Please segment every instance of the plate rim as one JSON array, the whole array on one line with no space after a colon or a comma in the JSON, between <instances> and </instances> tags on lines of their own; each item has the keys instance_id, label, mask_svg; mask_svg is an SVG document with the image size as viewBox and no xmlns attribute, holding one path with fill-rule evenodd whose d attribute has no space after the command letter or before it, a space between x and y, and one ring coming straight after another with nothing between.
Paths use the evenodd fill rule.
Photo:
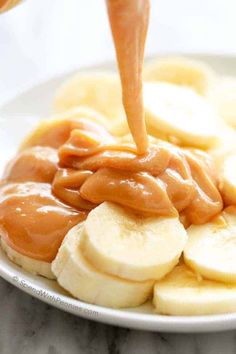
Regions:
<instances>
[{"instance_id":1,"label":"plate rim","mask_svg":"<svg viewBox=\"0 0 236 354\"><path fill-rule=\"evenodd\" d=\"M10 266L11 271L2 269L0 264L0 277L1 277L22 291L54 307L77 316L98 322L124 327L148 331L153 331L175 333L198 333L223 331L235 328L236 324L236 313L196 316L171 316L155 314L141 313L110 308L87 303L76 299L69 295L59 294L53 290L46 290L48 297L44 297L40 295L40 291L44 292L46 289L39 285L30 283L27 279L26 281L24 277L25 272L18 266L10 261L5 254L3 254ZM13 275L14 268L18 269L16 274L20 273L20 275ZM27 285L22 288L21 284L22 280ZM58 299L58 301L52 301L51 297ZM44 277L36 276L41 279ZM30 278L30 273L27 274ZM79 309L79 312L74 309ZM33 287L34 291L31 290Z\"/></svg>"}]
</instances>

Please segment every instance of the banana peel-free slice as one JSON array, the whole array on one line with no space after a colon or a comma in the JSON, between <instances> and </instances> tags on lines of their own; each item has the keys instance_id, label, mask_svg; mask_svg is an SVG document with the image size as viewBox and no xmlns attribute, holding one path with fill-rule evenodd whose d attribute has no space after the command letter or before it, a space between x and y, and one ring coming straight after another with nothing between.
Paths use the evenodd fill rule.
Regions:
<instances>
[{"instance_id":1,"label":"banana peel-free slice","mask_svg":"<svg viewBox=\"0 0 236 354\"><path fill-rule=\"evenodd\" d=\"M236 148L234 153L232 152L227 156L224 158L219 169L219 189L226 205L236 205Z\"/></svg>"},{"instance_id":2,"label":"banana peel-free slice","mask_svg":"<svg viewBox=\"0 0 236 354\"><path fill-rule=\"evenodd\" d=\"M236 77L222 77L217 80L215 86L213 87L210 95L210 99L217 109L220 115L225 121L226 123L235 128L236 128Z\"/></svg>"},{"instance_id":3,"label":"banana peel-free slice","mask_svg":"<svg viewBox=\"0 0 236 354\"><path fill-rule=\"evenodd\" d=\"M51 263L38 260L31 258L21 254L12 248L6 243L4 239L0 237L0 243L3 250L11 261L19 266L23 269L32 274L36 275L40 275L45 277L49 279L55 279L55 275L52 273L51 268Z\"/></svg>"},{"instance_id":4,"label":"banana peel-free slice","mask_svg":"<svg viewBox=\"0 0 236 354\"><path fill-rule=\"evenodd\" d=\"M154 295L153 302L156 310L159 314L179 316L184 316L205 315L216 314L231 313L236 311L236 284L231 284L231 285L204 279L197 274L185 265L179 265L162 280L156 283L154 287Z\"/></svg>"},{"instance_id":5,"label":"banana peel-free slice","mask_svg":"<svg viewBox=\"0 0 236 354\"><path fill-rule=\"evenodd\" d=\"M189 88L183 87L169 83L159 82L152 82L144 84L144 104L147 126L155 132L164 134L176 137L184 145L192 146L202 148L209 148L217 143L223 123L217 114L215 110L207 100L199 95Z\"/></svg>"},{"instance_id":6,"label":"banana peel-free slice","mask_svg":"<svg viewBox=\"0 0 236 354\"><path fill-rule=\"evenodd\" d=\"M212 221L202 225L192 225L187 229L188 237L188 241L185 247L184 256L185 263L194 270L206 278L227 283L236 283L236 206L226 208L217 218L216 216Z\"/></svg>"},{"instance_id":7,"label":"banana peel-free slice","mask_svg":"<svg viewBox=\"0 0 236 354\"><path fill-rule=\"evenodd\" d=\"M171 83L183 86L187 86L191 88L201 95L208 95L216 79L216 76L213 70L206 64L200 61L184 57L167 57L165 58L161 58L149 61L144 68L144 80L151 81L162 81Z\"/></svg>"},{"instance_id":8,"label":"banana peel-free slice","mask_svg":"<svg viewBox=\"0 0 236 354\"><path fill-rule=\"evenodd\" d=\"M75 297L86 302L103 306L116 308L131 307L139 306L151 297L154 282L150 281L140 282L130 281L109 275L101 272L86 259L81 248L81 232L83 232L83 228L81 226L77 226L69 231L55 259L52 264L52 270L56 277L59 284L68 291Z\"/></svg>"},{"instance_id":9,"label":"banana peel-free slice","mask_svg":"<svg viewBox=\"0 0 236 354\"><path fill-rule=\"evenodd\" d=\"M87 106L106 116L110 120L118 119L125 115L122 103L121 87L119 79L117 75L109 72L91 72L87 73L79 73L70 78L59 87L54 98L54 112L62 112L74 107L82 105Z\"/></svg>"},{"instance_id":10,"label":"banana peel-free slice","mask_svg":"<svg viewBox=\"0 0 236 354\"><path fill-rule=\"evenodd\" d=\"M85 257L96 267L102 272L130 280L143 281L151 279L159 279L171 271L178 261L187 240L187 235L185 230L178 217L154 217L142 218L113 203L105 202L90 212L85 223L81 244Z\"/></svg>"}]
</instances>

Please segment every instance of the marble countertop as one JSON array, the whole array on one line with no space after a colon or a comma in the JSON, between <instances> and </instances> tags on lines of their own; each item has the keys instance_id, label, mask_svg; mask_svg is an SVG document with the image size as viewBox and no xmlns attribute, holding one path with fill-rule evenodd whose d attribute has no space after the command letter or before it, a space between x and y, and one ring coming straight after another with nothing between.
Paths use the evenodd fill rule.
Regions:
<instances>
[{"instance_id":1,"label":"marble countertop","mask_svg":"<svg viewBox=\"0 0 236 354\"><path fill-rule=\"evenodd\" d=\"M146 332L119 328L97 323L79 318L61 311L43 303L19 290L0 278L0 354L10 354L14 353L21 354L81 354L162 354L236 354L236 331L231 331L218 333L202 334L166 334Z\"/></svg>"}]
</instances>

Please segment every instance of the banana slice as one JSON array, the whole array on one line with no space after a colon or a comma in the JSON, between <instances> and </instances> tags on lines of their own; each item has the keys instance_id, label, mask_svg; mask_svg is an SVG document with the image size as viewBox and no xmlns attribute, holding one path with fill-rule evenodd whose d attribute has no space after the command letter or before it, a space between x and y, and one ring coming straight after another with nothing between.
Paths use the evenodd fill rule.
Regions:
<instances>
[{"instance_id":1,"label":"banana slice","mask_svg":"<svg viewBox=\"0 0 236 354\"><path fill-rule=\"evenodd\" d=\"M60 114L56 114L50 118L42 120L36 128L26 138L20 146L20 150L23 150L29 147L36 146L49 146L54 148L58 148L66 142L69 138L70 134L73 129L80 129L86 125L86 121L90 121L98 124L102 126L102 128L108 126L108 120L101 114L90 108L84 106L80 106L69 110Z\"/></svg>"},{"instance_id":2,"label":"banana slice","mask_svg":"<svg viewBox=\"0 0 236 354\"><path fill-rule=\"evenodd\" d=\"M217 142L220 130L223 124L212 106L202 97L190 89L185 87L181 87L173 84L153 82L144 84L144 103L146 115L146 120L148 127L154 131L161 132L168 135L174 136L180 140L183 144L203 148L212 146Z\"/></svg>"},{"instance_id":3,"label":"banana slice","mask_svg":"<svg viewBox=\"0 0 236 354\"><path fill-rule=\"evenodd\" d=\"M236 311L236 285L230 285L203 279L184 265L178 266L161 281L156 283L154 289L154 297L153 301L156 311L161 314L170 315L203 315L229 313Z\"/></svg>"},{"instance_id":4,"label":"banana slice","mask_svg":"<svg viewBox=\"0 0 236 354\"><path fill-rule=\"evenodd\" d=\"M135 307L140 305L151 297L154 281L139 282L129 281L108 275L99 271L89 263L82 253L80 245L81 239L81 227L76 226L69 231L60 249L56 258L52 264L52 270L57 278L58 283L75 297L86 302L104 306L116 308L127 307Z\"/></svg>"},{"instance_id":5,"label":"banana slice","mask_svg":"<svg viewBox=\"0 0 236 354\"><path fill-rule=\"evenodd\" d=\"M124 116L124 112L122 103L120 82L117 75L105 72L96 72L92 73L79 73L65 82L57 91L54 101L54 110L57 112L62 112L67 110L67 109L81 105L89 106L110 119L116 119Z\"/></svg>"},{"instance_id":6,"label":"banana slice","mask_svg":"<svg viewBox=\"0 0 236 354\"><path fill-rule=\"evenodd\" d=\"M220 170L224 161L227 156L231 154L236 152L236 131L232 128L227 126L223 129L222 130L219 137L219 140L216 145L208 150L208 152L212 157L218 170Z\"/></svg>"},{"instance_id":7,"label":"banana slice","mask_svg":"<svg viewBox=\"0 0 236 354\"><path fill-rule=\"evenodd\" d=\"M166 141L167 141L176 145L181 145L181 141L173 135L169 135L156 128L157 127L154 128L147 123L149 122L146 122L147 133L149 134L149 139L152 138L160 139ZM123 119L122 119L115 121L111 126L109 130L110 130L111 134L118 137L123 137L128 135L130 131L128 125L127 120ZM133 138L132 141L133 143Z\"/></svg>"},{"instance_id":8,"label":"banana slice","mask_svg":"<svg viewBox=\"0 0 236 354\"><path fill-rule=\"evenodd\" d=\"M14 250L14 249L7 245L7 244L0 236L1 245L3 250L7 255L10 260L21 267L28 272L37 275L41 275L49 279L55 279L55 277L51 270L51 263L49 263L30 258L30 257L25 256Z\"/></svg>"},{"instance_id":9,"label":"banana slice","mask_svg":"<svg viewBox=\"0 0 236 354\"><path fill-rule=\"evenodd\" d=\"M119 137L118 142L122 144L130 144L134 143L132 135L129 132L129 134ZM158 142L158 140L152 136L148 135L148 138L149 144L157 144Z\"/></svg>"},{"instance_id":10,"label":"banana slice","mask_svg":"<svg viewBox=\"0 0 236 354\"><path fill-rule=\"evenodd\" d=\"M81 222L69 230L69 231L62 242L62 243L59 249L56 257L52 263L52 271L57 277L60 275L64 268L68 260L79 246L80 244L80 236L82 228L84 223L82 222Z\"/></svg>"},{"instance_id":11,"label":"banana slice","mask_svg":"<svg viewBox=\"0 0 236 354\"><path fill-rule=\"evenodd\" d=\"M144 80L151 81L163 81L179 85L189 86L198 93L202 95L207 95L215 81L215 74L211 68L205 64L200 61L182 57L169 57L161 59L154 60L145 65L144 72Z\"/></svg>"},{"instance_id":12,"label":"banana slice","mask_svg":"<svg viewBox=\"0 0 236 354\"><path fill-rule=\"evenodd\" d=\"M91 211L85 223L84 231L82 235L81 247L86 258L101 271L130 280L144 281L150 279L159 279L169 272L177 263L185 245L187 238L186 232L183 226L177 217L165 218L167 217L157 217L143 218L135 216L134 214L115 204L107 202L105 202Z\"/></svg>"},{"instance_id":13,"label":"banana slice","mask_svg":"<svg viewBox=\"0 0 236 354\"><path fill-rule=\"evenodd\" d=\"M214 88L213 88L211 93L210 98L212 102L217 108L220 114L226 122L228 124L236 128L236 78L227 77L223 77L217 81L217 83Z\"/></svg>"},{"instance_id":14,"label":"banana slice","mask_svg":"<svg viewBox=\"0 0 236 354\"><path fill-rule=\"evenodd\" d=\"M115 122L111 125L111 129L110 130L113 135L118 137L126 135L130 133L129 127L126 119L124 118L125 119L121 119L114 121Z\"/></svg>"},{"instance_id":15,"label":"banana slice","mask_svg":"<svg viewBox=\"0 0 236 354\"><path fill-rule=\"evenodd\" d=\"M235 152L228 155L223 161L221 165L219 176L219 189L226 205L236 205L236 168L235 170L236 164L236 150L235 148Z\"/></svg>"},{"instance_id":16,"label":"banana slice","mask_svg":"<svg viewBox=\"0 0 236 354\"><path fill-rule=\"evenodd\" d=\"M203 225L193 225L189 227L187 231L189 238L184 251L184 259L186 264L199 273L207 278L219 281L228 282L236 282L236 207L228 207L219 216L208 223Z\"/></svg>"}]
</instances>

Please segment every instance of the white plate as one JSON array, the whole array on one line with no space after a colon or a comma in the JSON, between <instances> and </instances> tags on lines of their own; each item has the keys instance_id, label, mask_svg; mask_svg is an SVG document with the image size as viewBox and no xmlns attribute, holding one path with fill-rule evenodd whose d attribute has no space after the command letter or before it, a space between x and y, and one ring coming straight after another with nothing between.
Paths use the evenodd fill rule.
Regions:
<instances>
[{"instance_id":1,"label":"white plate","mask_svg":"<svg viewBox=\"0 0 236 354\"><path fill-rule=\"evenodd\" d=\"M71 297L53 281L47 280L41 277L28 274L8 260L4 253L0 250L0 276L22 290L39 299L63 310L79 316L98 321L115 325L145 330L173 332L195 332L218 331L236 328L236 314L184 317L162 316L153 313L151 304L146 304L136 309L116 310L87 304L83 302L76 300ZM5 163L15 151L18 144L24 136L40 118L47 116L55 90L58 86L69 74L57 78L53 78L47 81L25 91L0 108L0 169L2 169ZM236 57L215 56L203 55L195 55L194 57L204 60L214 67L218 72L227 75L236 75ZM112 69L112 65L108 64L99 68L101 69ZM90 68L93 70L98 68Z\"/></svg>"}]
</instances>

